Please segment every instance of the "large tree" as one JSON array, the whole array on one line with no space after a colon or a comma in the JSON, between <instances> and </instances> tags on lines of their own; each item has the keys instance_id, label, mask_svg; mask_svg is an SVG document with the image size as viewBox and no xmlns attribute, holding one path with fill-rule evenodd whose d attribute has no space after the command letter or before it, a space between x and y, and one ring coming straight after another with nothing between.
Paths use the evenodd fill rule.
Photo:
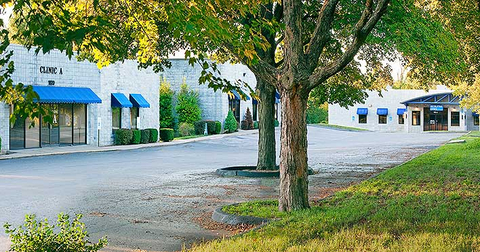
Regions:
<instances>
[{"instance_id":1,"label":"large tree","mask_svg":"<svg viewBox=\"0 0 480 252\"><path fill-rule=\"evenodd\" d=\"M57 47L70 55L79 50L84 57L102 64L130 58L137 58L141 66L153 65L158 71L168 64L167 55L181 48L187 49L186 55L192 63L200 63L203 68L201 82L209 83L211 87L226 91L239 86L216 76L216 66L206 61L205 53L214 53L222 50L249 67L255 75L260 86L269 90L267 99L273 99L272 91L278 89L282 97L281 168L279 209L288 210L308 208L307 149L307 137L305 115L308 97L311 91L317 88L319 94L327 96L337 90L342 90L341 82L335 82L339 72L362 76L345 87L359 89L374 86L376 76L384 70L382 60L394 58L401 54L407 65L416 67L415 71L426 80L434 81L454 75L450 73L463 67L458 61L458 48L456 43L451 43L449 33L444 33L442 23L430 21L428 11L417 6L414 0L396 1L389 6L390 0L341 1L337 0L313 1L285 0L281 2L263 1L176 0L160 2L137 0L104 1L98 0L51 0L31 1L16 1L16 11L21 15L16 19L19 24L27 24L18 34L29 39L27 46L39 45L38 50L46 51ZM282 9L280 18L268 18L274 15L277 7ZM339 101L348 100L348 95L332 96ZM362 61L367 65L361 66Z\"/></svg>"}]
</instances>

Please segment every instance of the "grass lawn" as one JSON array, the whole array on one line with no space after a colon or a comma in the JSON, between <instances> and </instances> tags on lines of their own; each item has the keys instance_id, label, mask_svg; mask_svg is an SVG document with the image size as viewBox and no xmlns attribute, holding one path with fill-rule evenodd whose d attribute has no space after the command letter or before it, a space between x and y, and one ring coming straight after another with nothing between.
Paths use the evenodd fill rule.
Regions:
<instances>
[{"instance_id":1,"label":"grass lawn","mask_svg":"<svg viewBox=\"0 0 480 252\"><path fill-rule=\"evenodd\" d=\"M177 137L174 138L174 140L190 139L196 138L205 137L205 135L190 135L192 136Z\"/></svg>"},{"instance_id":2,"label":"grass lawn","mask_svg":"<svg viewBox=\"0 0 480 252\"><path fill-rule=\"evenodd\" d=\"M356 131L368 131L367 129L351 127L336 125L323 123L319 123L320 126L329 128L345 130Z\"/></svg>"},{"instance_id":3,"label":"grass lawn","mask_svg":"<svg viewBox=\"0 0 480 252\"><path fill-rule=\"evenodd\" d=\"M275 201L253 202L224 210L237 213L280 218L260 229L230 239L216 240L194 246L191 251L480 251L480 133L476 132L462 137L468 142L461 144L448 144L414 159L402 165L384 172L378 176L337 193L327 200L312 205L311 209L289 213L279 213L276 209L277 205Z\"/></svg>"}]
</instances>

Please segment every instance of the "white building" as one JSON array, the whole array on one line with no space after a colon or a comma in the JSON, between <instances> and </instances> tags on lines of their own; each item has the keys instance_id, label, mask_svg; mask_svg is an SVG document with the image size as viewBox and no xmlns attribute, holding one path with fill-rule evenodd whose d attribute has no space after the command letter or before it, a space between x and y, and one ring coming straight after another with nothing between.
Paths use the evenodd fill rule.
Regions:
<instances>
[{"instance_id":1,"label":"white building","mask_svg":"<svg viewBox=\"0 0 480 252\"><path fill-rule=\"evenodd\" d=\"M170 69L166 69L164 73L161 73L161 78L165 77L170 84L173 91L178 92L184 80L190 88L199 92L199 101L202 112L202 118L205 120L214 120L223 122L231 109L239 123L243 119L248 107L252 114L254 122L258 120L258 106L260 106L256 100L251 98L246 89L243 94L247 96L247 100L242 100L239 94L233 90L228 94L224 93L219 90L215 91L206 84L202 85L198 85L198 79L203 69L199 66L191 67L186 59L171 59L172 65ZM237 80L241 80L249 85L254 90L256 86L256 79L253 73L245 65L225 63L217 65L222 78L229 80L233 83ZM275 118L280 121L280 104L279 95L277 94L275 106L276 109Z\"/></svg>"},{"instance_id":2,"label":"white building","mask_svg":"<svg viewBox=\"0 0 480 252\"><path fill-rule=\"evenodd\" d=\"M368 92L368 97L363 104L356 104L347 108L343 108L338 105L329 105L329 124L360 128L377 131L397 132L395 131L413 132L436 131L464 131L479 130L479 116L470 110L460 107L460 98L453 95L452 91L443 86L438 86L437 89L427 92L423 90L399 90L388 88L379 95L378 92Z\"/></svg>"},{"instance_id":3,"label":"white building","mask_svg":"<svg viewBox=\"0 0 480 252\"><path fill-rule=\"evenodd\" d=\"M33 49L29 51L24 47L19 45L11 45L8 49L14 51L12 59L16 69L12 76L14 83L21 83L32 86L39 95L41 105L50 107L54 115L51 124L41 117L35 119L35 127L29 127L31 120L16 120L14 125L8 121L14 105L0 103L0 136L2 140L2 151L17 149L51 146L90 144L103 146L113 144L113 130L119 128L135 128L142 129L159 127L159 92L159 75L148 69L144 70L139 70L135 61L128 61L111 65L100 70L96 64L69 59L64 53L54 50L49 53L36 55Z\"/></svg>"}]
</instances>

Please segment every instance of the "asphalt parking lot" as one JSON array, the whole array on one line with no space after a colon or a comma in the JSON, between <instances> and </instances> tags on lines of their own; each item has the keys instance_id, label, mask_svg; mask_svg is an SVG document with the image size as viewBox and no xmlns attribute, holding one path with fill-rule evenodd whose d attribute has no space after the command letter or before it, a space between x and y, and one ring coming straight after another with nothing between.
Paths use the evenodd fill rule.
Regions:
<instances>
[{"instance_id":1,"label":"asphalt parking lot","mask_svg":"<svg viewBox=\"0 0 480 252\"><path fill-rule=\"evenodd\" d=\"M275 198L278 192L278 179L224 178L216 176L213 172L218 168L240 165L255 165L258 134L252 134L178 145L132 150L96 153L85 153L6 160L0 160L0 223L9 222L16 225L22 223L25 214L34 213L39 217L54 220L59 212L82 213L89 232L94 240L107 234L110 244L107 251L130 251L136 249L152 251L172 251L180 249L185 245L230 234L224 227L212 225L208 219L214 208L225 204L256 199ZM330 193L367 178L383 170L404 162L461 135L461 133L424 133L420 134L361 132L342 131L309 126L309 166L320 173L309 176L310 196L312 200L324 197ZM7 237L0 231L0 250L8 250Z\"/></svg>"}]
</instances>

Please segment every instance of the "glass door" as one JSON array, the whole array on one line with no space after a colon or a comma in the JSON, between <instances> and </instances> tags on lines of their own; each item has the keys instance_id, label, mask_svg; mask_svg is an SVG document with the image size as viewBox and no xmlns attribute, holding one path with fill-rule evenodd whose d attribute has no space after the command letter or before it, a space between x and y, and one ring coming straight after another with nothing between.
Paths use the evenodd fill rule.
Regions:
<instances>
[{"instance_id":1,"label":"glass door","mask_svg":"<svg viewBox=\"0 0 480 252\"><path fill-rule=\"evenodd\" d=\"M74 119L73 123L74 133L74 144L86 144L86 105L84 104L74 104L73 107L73 111Z\"/></svg>"},{"instance_id":2,"label":"glass door","mask_svg":"<svg viewBox=\"0 0 480 252\"><path fill-rule=\"evenodd\" d=\"M59 126L60 142L60 144L69 144L69 145L73 144L73 109L72 104L59 104L58 106L59 114L59 118L58 122Z\"/></svg>"},{"instance_id":3,"label":"glass door","mask_svg":"<svg viewBox=\"0 0 480 252\"><path fill-rule=\"evenodd\" d=\"M51 123L46 120L45 121L42 117L42 125L41 129L42 139L42 146L54 145L58 145L59 143L59 133L58 112L58 105L56 104L49 104L48 106L52 113L52 118Z\"/></svg>"}]
</instances>

